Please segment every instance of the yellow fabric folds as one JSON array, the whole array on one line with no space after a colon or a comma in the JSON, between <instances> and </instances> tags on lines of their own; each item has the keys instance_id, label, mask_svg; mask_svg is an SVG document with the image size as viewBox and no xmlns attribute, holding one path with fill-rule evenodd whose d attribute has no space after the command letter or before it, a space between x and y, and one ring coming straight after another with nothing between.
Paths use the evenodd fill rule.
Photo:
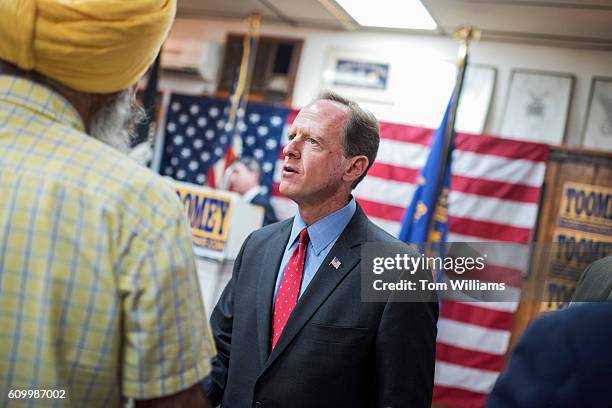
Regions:
<instances>
[{"instance_id":1,"label":"yellow fabric folds","mask_svg":"<svg viewBox=\"0 0 612 408\"><path fill-rule=\"evenodd\" d=\"M15 64L24 70L34 70L76 90L97 93L110 93L126 89L141 77L155 58L171 26L176 11L176 0L0 0L0 58Z\"/></svg>"}]
</instances>

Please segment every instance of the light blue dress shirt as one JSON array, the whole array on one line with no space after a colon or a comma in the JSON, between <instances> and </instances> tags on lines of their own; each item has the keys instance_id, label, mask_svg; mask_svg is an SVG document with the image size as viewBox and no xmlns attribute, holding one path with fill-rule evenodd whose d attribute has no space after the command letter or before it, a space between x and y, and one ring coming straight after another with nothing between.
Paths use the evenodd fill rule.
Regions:
<instances>
[{"instance_id":1,"label":"light blue dress shirt","mask_svg":"<svg viewBox=\"0 0 612 408\"><path fill-rule=\"evenodd\" d=\"M304 228L308 228L309 242L307 249L306 257L299 297L303 294L319 268L356 211L356 204L355 200L352 196L350 202L344 207L309 226L308 227L298 212L294 218L292 229L289 240L284 252L279 272L277 277L273 300L273 304L276 298L276 294L281 283L285 268L293 252L297 246L299 234Z\"/></svg>"}]
</instances>

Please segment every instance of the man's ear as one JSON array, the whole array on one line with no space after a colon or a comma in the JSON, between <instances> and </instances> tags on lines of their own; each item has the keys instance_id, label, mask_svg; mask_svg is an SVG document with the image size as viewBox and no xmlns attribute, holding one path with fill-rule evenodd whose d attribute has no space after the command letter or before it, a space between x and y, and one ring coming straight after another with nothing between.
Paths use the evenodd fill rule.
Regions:
<instances>
[{"instance_id":1,"label":"man's ear","mask_svg":"<svg viewBox=\"0 0 612 408\"><path fill-rule=\"evenodd\" d=\"M349 166L345 171L343 175L343 181L351 182L351 184L356 180L360 178L366 171L370 162L366 156L360 155L362 156L356 156L349 159Z\"/></svg>"}]
</instances>

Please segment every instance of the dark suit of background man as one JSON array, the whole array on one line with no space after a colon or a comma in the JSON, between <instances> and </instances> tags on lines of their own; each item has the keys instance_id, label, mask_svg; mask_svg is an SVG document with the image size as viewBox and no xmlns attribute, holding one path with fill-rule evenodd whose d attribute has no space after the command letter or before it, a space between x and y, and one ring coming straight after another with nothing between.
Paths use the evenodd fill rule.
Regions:
<instances>
[{"instance_id":1,"label":"dark suit of background man","mask_svg":"<svg viewBox=\"0 0 612 408\"><path fill-rule=\"evenodd\" d=\"M269 195L264 190L263 186L260 185L261 172L259 164L254 158L248 157L243 157L232 164L228 170L228 190L236 192L242 195L244 199L252 204L260 206L264 208L264 215L263 226L279 221L269 199Z\"/></svg>"},{"instance_id":2,"label":"dark suit of background man","mask_svg":"<svg viewBox=\"0 0 612 408\"><path fill-rule=\"evenodd\" d=\"M218 353L212 373L204 387L214 403L222 403L222 407L264 407L293 408L337 407L430 407L434 373L437 303L361 302L360 247L363 242L398 242L393 238L370 222L351 195L351 191L365 175L375 159L379 143L377 120L354 103L329 92L300 111L289 132L280 187L280 192L299 204L299 213L294 218L262 228L246 239L236 260L232 278L225 289L211 317Z\"/></svg>"},{"instance_id":3,"label":"dark suit of background man","mask_svg":"<svg viewBox=\"0 0 612 408\"><path fill-rule=\"evenodd\" d=\"M601 301L606 300L612 301L612 255L598 260L589 265L582 274L577 285L575 292L572 299L572 303Z\"/></svg>"},{"instance_id":4,"label":"dark suit of background man","mask_svg":"<svg viewBox=\"0 0 612 408\"><path fill-rule=\"evenodd\" d=\"M612 302L604 301L592 303L585 303L562 311L546 313L531 324L524 333L514 351L507 367L498 379L487 403L487 408L520 408L545 407L558 408L591 407L595 408L611 406L610 389L612 385Z\"/></svg>"}]
</instances>

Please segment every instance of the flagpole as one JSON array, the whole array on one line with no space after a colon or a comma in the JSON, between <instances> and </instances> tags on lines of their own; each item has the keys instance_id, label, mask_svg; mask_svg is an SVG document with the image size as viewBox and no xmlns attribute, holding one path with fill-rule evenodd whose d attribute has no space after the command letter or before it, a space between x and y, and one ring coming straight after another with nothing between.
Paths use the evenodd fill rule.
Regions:
<instances>
[{"instance_id":1,"label":"flagpole","mask_svg":"<svg viewBox=\"0 0 612 408\"><path fill-rule=\"evenodd\" d=\"M228 122L232 126L231 131L233 140L236 133L236 115L242 98L248 98L255 63L258 41L254 42L253 49L250 49L251 45L250 40L253 38L258 39L261 23L261 16L258 12L247 17L246 21L249 25L249 33L245 37L243 41L243 53L239 73L238 84L234 93L231 97L231 105ZM250 65L248 59L253 55L253 63Z\"/></svg>"},{"instance_id":2,"label":"flagpole","mask_svg":"<svg viewBox=\"0 0 612 408\"><path fill-rule=\"evenodd\" d=\"M443 192L444 182L444 175L448 160L448 155L450 148L454 142L455 134L454 129L455 121L464 80L468 61L468 52L469 44L472 39L480 37L480 32L471 26L462 26L454 32L453 37L461 39L458 56L458 71L447 123L445 128L443 153L439 169L439 174L437 178L436 191L435 197L440 198ZM431 231L434 225L435 216L430 216L427 231Z\"/></svg>"},{"instance_id":3,"label":"flagpole","mask_svg":"<svg viewBox=\"0 0 612 408\"><path fill-rule=\"evenodd\" d=\"M249 29L243 40L242 57L233 91L229 98L230 108L225 127L225 131L228 136L230 141L229 148L226 150L222 166L219 163L218 167L216 187L226 188L228 183L227 171L234 160L240 157L242 149L242 142L238 122L238 112L241 108L246 109L251 82L254 69L261 24L261 14L257 13L253 13L244 20L249 25Z\"/></svg>"}]
</instances>

